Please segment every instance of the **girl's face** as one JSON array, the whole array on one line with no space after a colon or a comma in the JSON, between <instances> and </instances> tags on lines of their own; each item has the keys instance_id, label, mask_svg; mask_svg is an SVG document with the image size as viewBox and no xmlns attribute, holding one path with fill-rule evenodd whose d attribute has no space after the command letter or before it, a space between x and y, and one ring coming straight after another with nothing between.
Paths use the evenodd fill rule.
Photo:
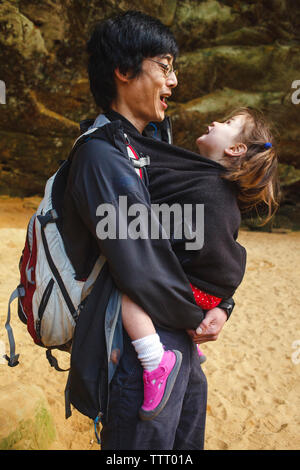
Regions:
<instances>
[{"instance_id":1,"label":"girl's face","mask_svg":"<svg viewBox=\"0 0 300 470\"><path fill-rule=\"evenodd\" d=\"M222 123L215 121L208 127L207 132L199 137L196 141L200 154L216 161L220 161L224 156L224 154L228 154L237 144L238 137L245 124L246 116L241 114L233 117Z\"/></svg>"}]
</instances>

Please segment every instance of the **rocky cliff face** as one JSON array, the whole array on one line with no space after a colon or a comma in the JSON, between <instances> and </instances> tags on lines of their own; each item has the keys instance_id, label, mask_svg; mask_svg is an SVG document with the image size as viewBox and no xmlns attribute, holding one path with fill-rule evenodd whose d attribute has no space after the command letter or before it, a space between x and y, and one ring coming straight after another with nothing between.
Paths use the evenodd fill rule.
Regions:
<instances>
[{"instance_id":1,"label":"rocky cliff face","mask_svg":"<svg viewBox=\"0 0 300 470\"><path fill-rule=\"evenodd\" d=\"M0 192L23 196L41 193L47 178L57 167L59 161L67 156L73 141L78 136L78 122L82 119L95 116L98 112L90 95L86 69L85 43L95 22L112 14L129 9L139 9L161 19L174 33L180 46L179 71L179 85L173 95L170 110L173 119L175 143L195 151L195 138L211 120L220 118L235 106L248 105L262 108L273 122L278 136L278 149L282 165L281 172L284 191L294 205L298 200L297 191L300 179L300 136L298 129L300 122L300 63L300 5L296 0L239 1L231 0L151 0L43 0L5 0L0 2L0 79L6 83L6 104L0 104Z\"/></svg>"}]
</instances>

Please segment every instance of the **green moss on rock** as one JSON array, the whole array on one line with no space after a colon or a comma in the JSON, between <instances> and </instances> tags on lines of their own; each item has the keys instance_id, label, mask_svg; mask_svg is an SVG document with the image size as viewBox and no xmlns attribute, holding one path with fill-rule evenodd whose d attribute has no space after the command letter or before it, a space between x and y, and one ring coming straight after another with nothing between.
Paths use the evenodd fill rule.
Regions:
<instances>
[{"instance_id":1,"label":"green moss on rock","mask_svg":"<svg viewBox=\"0 0 300 470\"><path fill-rule=\"evenodd\" d=\"M34 411L31 417L28 417L17 422L15 429L11 431L8 435L0 439L0 450L47 450L55 438L55 429L52 417L44 401L38 401L34 406ZM3 429L1 434L3 435Z\"/></svg>"},{"instance_id":2,"label":"green moss on rock","mask_svg":"<svg viewBox=\"0 0 300 470\"><path fill-rule=\"evenodd\" d=\"M33 385L29 387L18 383L5 386L1 392L2 399L1 403L0 420L1 424L0 431L0 450L47 450L54 440L56 435L54 422L49 410L47 402L42 390L38 387Z\"/></svg>"}]
</instances>

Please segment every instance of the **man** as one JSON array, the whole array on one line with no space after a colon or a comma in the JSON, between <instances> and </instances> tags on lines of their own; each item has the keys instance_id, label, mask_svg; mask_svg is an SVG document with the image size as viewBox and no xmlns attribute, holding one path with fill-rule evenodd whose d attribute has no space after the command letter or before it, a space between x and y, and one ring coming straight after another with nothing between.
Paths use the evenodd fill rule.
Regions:
<instances>
[{"instance_id":1,"label":"man","mask_svg":"<svg viewBox=\"0 0 300 470\"><path fill-rule=\"evenodd\" d=\"M82 412L94 419L100 410L102 418L102 449L203 449L206 408L206 380L187 330L193 337L200 324L205 331L198 341L215 340L228 316L223 308L214 309L205 315L196 304L188 281L167 239L151 240L151 236L134 240L129 237L97 237L99 204L112 204L118 214L117 227L124 225L125 214L120 213L120 196L126 197L127 207L137 203L145 205L150 215L150 198L147 189L147 175L145 167L137 174L128 156L127 145L138 134L142 133L150 122L161 122L165 120L166 100L178 82L172 66L178 52L177 45L170 31L157 20L138 12L127 12L96 27L88 43L90 87L96 102L105 112L105 125L100 115L88 130L87 138L76 151L73 160L64 201L64 239L78 279L87 278L100 252L106 257L108 269L102 271L79 318L73 343L70 380L71 402ZM143 399L142 370L128 337L124 332L121 358L116 370L111 371L110 341L102 341L116 319L106 320L114 286L145 310L152 319L166 349L179 349L183 356L182 365L169 401L158 417L150 421L141 421L137 415Z\"/></svg>"}]
</instances>

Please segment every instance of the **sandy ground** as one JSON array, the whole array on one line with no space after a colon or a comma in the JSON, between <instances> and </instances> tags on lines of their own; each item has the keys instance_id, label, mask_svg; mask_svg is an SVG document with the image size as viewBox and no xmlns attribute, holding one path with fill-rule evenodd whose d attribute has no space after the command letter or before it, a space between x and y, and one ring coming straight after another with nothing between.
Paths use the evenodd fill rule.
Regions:
<instances>
[{"instance_id":1,"label":"sandy ground","mask_svg":"<svg viewBox=\"0 0 300 470\"><path fill-rule=\"evenodd\" d=\"M246 247L248 254L247 271L243 282L235 296L236 308L230 320L225 326L217 342L204 344L202 348L207 356L207 361L203 366L208 379L209 389L206 440L206 449L248 449L253 450L300 449L300 242L300 233L264 233L241 231L239 241ZM64 420L64 391L67 373L58 373L48 365L44 350L34 345L23 324L18 320L15 305L12 310L14 331L21 363L15 368L10 368L0 362L0 384L13 386L17 382L23 388L24 396L30 398L30 384L35 384L42 388L47 399L56 426L56 439L50 449L98 449L94 436L93 422L74 410L71 418ZM6 332L4 328L6 317L8 296L18 283L18 262L24 242L25 228L38 200L34 198L24 200L0 197L0 345L8 352ZM62 365L68 366L68 356L60 353Z\"/></svg>"}]
</instances>

